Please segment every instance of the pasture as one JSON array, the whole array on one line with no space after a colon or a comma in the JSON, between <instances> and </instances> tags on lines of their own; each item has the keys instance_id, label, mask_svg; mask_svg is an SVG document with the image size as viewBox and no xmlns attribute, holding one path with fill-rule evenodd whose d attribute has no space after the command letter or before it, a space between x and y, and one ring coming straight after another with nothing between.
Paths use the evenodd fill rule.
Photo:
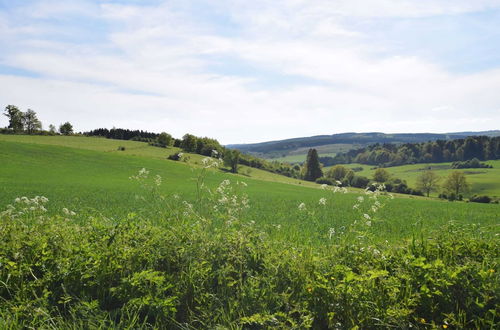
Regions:
<instances>
[{"instance_id":1,"label":"pasture","mask_svg":"<svg viewBox=\"0 0 500 330\"><path fill-rule=\"evenodd\" d=\"M493 328L498 325L497 310L499 231L500 209L498 204L480 204L391 196L383 192L367 193L361 190L321 189L316 185L267 173L262 178L229 173L222 168L209 166L216 160L192 155L188 163L165 160L168 149L150 147L143 143L78 137L48 137L0 136L0 226L4 239L0 244L0 297L0 321L12 328L179 328L348 328L359 326L367 328L409 325L416 328L470 327ZM118 146L126 146L126 151L118 151Z\"/></svg>"}]
</instances>

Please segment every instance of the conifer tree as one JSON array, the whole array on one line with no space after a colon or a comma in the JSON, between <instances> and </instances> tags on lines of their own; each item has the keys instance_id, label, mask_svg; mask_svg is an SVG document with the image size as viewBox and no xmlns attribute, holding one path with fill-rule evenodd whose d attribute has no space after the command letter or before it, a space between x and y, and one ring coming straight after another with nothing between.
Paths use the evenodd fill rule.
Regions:
<instances>
[{"instance_id":1,"label":"conifer tree","mask_svg":"<svg viewBox=\"0 0 500 330\"><path fill-rule=\"evenodd\" d=\"M323 175L319 161L318 153L317 153L316 149L309 149L305 165L304 172L304 179L310 181L314 181L319 178L323 176Z\"/></svg>"}]
</instances>

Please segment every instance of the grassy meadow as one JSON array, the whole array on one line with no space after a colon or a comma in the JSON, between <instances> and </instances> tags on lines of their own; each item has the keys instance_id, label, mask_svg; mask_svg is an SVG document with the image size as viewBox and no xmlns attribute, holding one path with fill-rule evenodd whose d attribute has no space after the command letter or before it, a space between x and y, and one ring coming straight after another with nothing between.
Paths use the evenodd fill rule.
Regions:
<instances>
[{"instance_id":1,"label":"grassy meadow","mask_svg":"<svg viewBox=\"0 0 500 330\"><path fill-rule=\"evenodd\" d=\"M146 143L81 137L0 135L0 230L4 238L0 244L0 321L12 328L231 328L382 328L389 327L408 328L495 328L498 324L500 205L451 202L422 198L399 198L380 192L370 194L360 190L339 191L253 169L235 175L212 165L216 160L203 160L201 156L191 154L188 162L169 161L165 157L179 150L150 147ZM408 182L422 164L393 173L406 173ZM483 175L497 183L500 172L490 171ZM481 180L472 181L482 174L469 175L474 188ZM370 170L366 169L359 174L370 176Z\"/></svg>"},{"instance_id":2,"label":"grassy meadow","mask_svg":"<svg viewBox=\"0 0 500 330\"><path fill-rule=\"evenodd\" d=\"M470 191L468 195L486 195L494 197L500 197L500 160L490 160L484 162L494 168L462 169L457 170L463 172L466 176L467 181L470 185ZM452 171L458 171L451 168L452 163L430 163L426 164L416 164L391 167L385 168L389 173L395 177L406 180L410 187L415 187L416 179L422 172L428 169L432 170L444 180ZM372 178L375 171L374 167L370 165L356 164L347 164L346 166L350 168L355 167L362 167L363 171L357 173L360 175ZM437 196L440 192L435 192L430 196Z\"/></svg>"}]
</instances>

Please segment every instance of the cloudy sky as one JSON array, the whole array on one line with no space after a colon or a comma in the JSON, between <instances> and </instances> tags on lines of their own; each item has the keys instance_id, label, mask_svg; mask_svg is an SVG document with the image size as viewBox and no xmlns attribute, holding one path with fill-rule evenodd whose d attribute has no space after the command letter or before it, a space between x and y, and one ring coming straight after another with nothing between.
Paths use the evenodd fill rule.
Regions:
<instances>
[{"instance_id":1,"label":"cloudy sky","mask_svg":"<svg viewBox=\"0 0 500 330\"><path fill-rule=\"evenodd\" d=\"M499 129L500 115L500 0L196 0L64 1L0 0L0 107L13 103L23 110L34 108L45 126L69 121L80 131L101 127L118 127L168 132L179 138L186 133L214 137L225 143L255 142L294 137L355 131L412 132L440 132ZM0 127L7 126L7 118L1 115Z\"/></svg>"}]
</instances>

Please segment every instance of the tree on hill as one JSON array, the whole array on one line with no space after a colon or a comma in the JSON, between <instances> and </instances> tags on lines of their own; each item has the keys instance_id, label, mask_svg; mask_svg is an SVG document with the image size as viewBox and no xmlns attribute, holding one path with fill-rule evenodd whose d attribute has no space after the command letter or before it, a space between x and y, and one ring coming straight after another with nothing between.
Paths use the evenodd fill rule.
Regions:
<instances>
[{"instance_id":1,"label":"tree on hill","mask_svg":"<svg viewBox=\"0 0 500 330\"><path fill-rule=\"evenodd\" d=\"M427 170L417 177L416 181L416 185L417 189L422 191L429 197L430 192L435 191L438 189L439 185L438 185L440 178L433 171L429 170Z\"/></svg>"},{"instance_id":2,"label":"tree on hill","mask_svg":"<svg viewBox=\"0 0 500 330\"><path fill-rule=\"evenodd\" d=\"M37 118L36 112L31 109L29 109L24 113L22 113L22 122L24 127L28 134L31 134L36 131L41 129L42 125L41 121Z\"/></svg>"},{"instance_id":3,"label":"tree on hill","mask_svg":"<svg viewBox=\"0 0 500 330\"><path fill-rule=\"evenodd\" d=\"M68 122L65 123L59 126L59 132L64 135L69 135L73 133L73 126Z\"/></svg>"},{"instance_id":4,"label":"tree on hill","mask_svg":"<svg viewBox=\"0 0 500 330\"><path fill-rule=\"evenodd\" d=\"M196 152L197 148L197 137L191 134L185 134L183 137L181 144L181 148L188 152Z\"/></svg>"},{"instance_id":5,"label":"tree on hill","mask_svg":"<svg viewBox=\"0 0 500 330\"><path fill-rule=\"evenodd\" d=\"M309 149L306 161L304 168L304 179L310 181L314 181L319 178L323 176L322 170L319 161L318 154L316 149Z\"/></svg>"},{"instance_id":6,"label":"tree on hill","mask_svg":"<svg viewBox=\"0 0 500 330\"><path fill-rule=\"evenodd\" d=\"M237 173L238 171L238 167L240 156L240 152L237 150L226 149L225 153L224 154L224 163L225 165L230 167L232 173Z\"/></svg>"},{"instance_id":7,"label":"tree on hill","mask_svg":"<svg viewBox=\"0 0 500 330\"><path fill-rule=\"evenodd\" d=\"M169 146L172 145L173 141L173 139L171 135L167 133L163 132L157 137L157 142L161 147L165 147L164 148Z\"/></svg>"},{"instance_id":8,"label":"tree on hill","mask_svg":"<svg viewBox=\"0 0 500 330\"><path fill-rule=\"evenodd\" d=\"M20 132L24 129L23 120L23 114L19 109L19 108L13 105L7 105L5 109L6 114L3 114L9 118L9 123L8 127L16 132Z\"/></svg>"},{"instance_id":9,"label":"tree on hill","mask_svg":"<svg viewBox=\"0 0 500 330\"><path fill-rule=\"evenodd\" d=\"M329 169L326 175L328 177L338 181L342 181L348 172L348 169L345 167L341 165L336 165Z\"/></svg>"},{"instance_id":10,"label":"tree on hill","mask_svg":"<svg viewBox=\"0 0 500 330\"><path fill-rule=\"evenodd\" d=\"M447 192L455 195L455 197L459 197L461 194L466 193L469 189L469 184L468 184L464 173L459 171L453 171L446 179L443 185L444 190Z\"/></svg>"},{"instance_id":11,"label":"tree on hill","mask_svg":"<svg viewBox=\"0 0 500 330\"><path fill-rule=\"evenodd\" d=\"M383 168L378 168L374 173L373 178L375 182L382 183L386 182L389 180L390 176L389 172Z\"/></svg>"}]
</instances>

